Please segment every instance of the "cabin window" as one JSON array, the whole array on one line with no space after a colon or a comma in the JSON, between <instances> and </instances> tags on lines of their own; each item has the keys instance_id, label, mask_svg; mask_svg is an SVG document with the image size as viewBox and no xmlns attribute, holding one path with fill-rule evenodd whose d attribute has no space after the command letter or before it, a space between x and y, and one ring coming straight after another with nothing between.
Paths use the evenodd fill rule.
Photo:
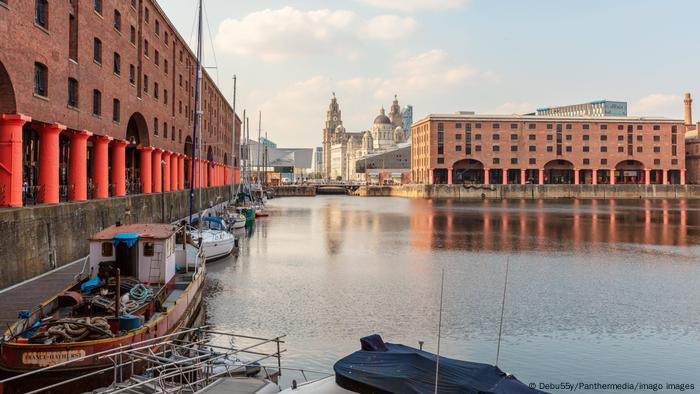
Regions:
<instances>
[{"instance_id":1,"label":"cabin window","mask_svg":"<svg viewBox=\"0 0 700 394\"><path fill-rule=\"evenodd\" d=\"M102 256L105 257L111 257L113 253L113 246L111 242L103 242L101 246L102 252Z\"/></svg>"},{"instance_id":2,"label":"cabin window","mask_svg":"<svg viewBox=\"0 0 700 394\"><path fill-rule=\"evenodd\" d=\"M147 242L145 243L144 244L144 248L143 255L146 256L153 256L154 254L154 244L151 242Z\"/></svg>"}]
</instances>

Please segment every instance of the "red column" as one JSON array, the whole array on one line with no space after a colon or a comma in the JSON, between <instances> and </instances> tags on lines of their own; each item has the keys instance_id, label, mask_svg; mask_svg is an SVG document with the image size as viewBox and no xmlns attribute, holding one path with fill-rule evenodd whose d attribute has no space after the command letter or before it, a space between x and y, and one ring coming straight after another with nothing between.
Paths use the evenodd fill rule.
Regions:
<instances>
[{"instance_id":1,"label":"red column","mask_svg":"<svg viewBox=\"0 0 700 394\"><path fill-rule=\"evenodd\" d=\"M155 193L160 193L162 190L162 170L161 166L162 150L155 147L152 154L152 191Z\"/></svg>"},{"instance_id":2,"label":"red column","mask_svg":"<svg viewBox=\"0 0 700 394\"><path fill-rule=\"evenodd\" d=\"M178 156L178 189L180 190L184 190L185 186L184 187L184 182L185 176L184 178L185 170L185 159L184 155L180 154Z\"/></svg>"},{"instance_id":3,"label":"red column","mask_svg":"<svg viewBox=\"0 0 700 394\"><path fill-rule=\"evenodd\" d=\"M506 185L507 183L508 185L508 169L504 169L506 168L502 169L502 184Z\"/></svg>"},{"instance_id":4,"label":"red column","mask_svg":"<svg viewBox=\"0 0 700 394\"><path fill-rule=\"evenodd\" d=\"M490 169L488 168L484 168L484 185L489 185L490 183Z\"/></svg>"},{"instance_id":5,"label":"red column","mask_svg":"<svg viewBox=\"0 0 700 394\"><path fill-rule=\"evenodd\" d=\"M23 171L22 148L22 126L26 123L31 121L31 118L23 115L15 114L2 114L0 117L0 198L2 206L22 207L22 179Z\"/></svg>"},{"instance_id":6,"label":"red column","mask_svg":"<svg viewBox=\"0 0 700 394\"><path fill-rule=\"evenodd\" d=\"M597 184L597 169L593 169L592 172L592 184L595 185Z\"/></svg>"},{"instance_id":7,"label":"red column","mask_svg":"<svg viewBox=\"0 0 700 394\"><path fill-rule=\"evenodd\" d=\"M40 188L38 195L40 202L47 204L55 204L59 202L59 136L61 132L66 129L66 126L59 124L42 124L35 127L40 135L40 142L39 170L38 181Z\"/></svg>"},{"instance_id":8,"label":"red column","mask_svg":"<svg viewBox=\"0 0 700 394\"><path fill-rule=\"evenodd\" d=\"M151 147L139 147L140 155L140 172L141 188L141 192L145 194L152 192L152 154L155 148Z\"/></svg>"},{"instance_id":9,"label":"red column","mask_svg":"<svg viewBox=\"0 0 700 394\"><path fill-rule=\"evenodd\" d=\"M538 180L538 184L540 185L544 185L544 169L542 168L539 169Z\"/></svg>"},{"instance_id":10,"label":"red column","mask_svg":"<svg viewBox=\"0 0 700 394\"><path fill-rule=\"evenodd\" d=\"M579 185L580 183L580 172L576 167L574 170L574 183L575 185Z\"/></svg>"},{"instance_id":11,"label":"red column","mask_svg":"<svg viewBox=\"0 0 700 394\"><path fill-rule=\"evenodd\" d=\"M175 153L172 153L170 159L170 191L174 191L178 190L178 170L179 154Z\"/></svg>"},{"instance_id":12,"label":"red column","mask_svg":"<svg viewBox=\"0 0 700 394\"><path fill-rule=\"evenodd\" d=\"M112 195L118 197L125 196L126 194L125 160L125 149L128 143L126 140L114 140L112 144L112 165L111 169L112 177L112 182L114 187Z\"/></svg>"},{"instance_id":13,"label":"red column","mask_svg":"<svg viewBox=\"0 0 700 394\"><path fill-rule=\"evenodd\" d=\"M686 169L681 169L680 172L680 185L686 185Z\"/></svg>"},{"instance_id":14,"label":"red column","mask_svg":"<svg viewBox=\"0 0 700 394\"><path fill-rule=\"evenodd\" d=\"M161 159L164 164L162 167L163 187L163 192L169 192L170 190L171 181L170 176L171 172L170 167L170 160L171 152L167 151L163 151Z\"/></svg>"},{"instance_id":15,"label":"red column","mask_svg":"<svg viewBox=\"0 0 700 394\"><path fill-rule=\"evenodd\" d=\"M429 169L429 184L434 184L434 169Z\"/></svg>"},{"instance_id":16,"label":"red column","mask_svg":"<svg viewBox=\"0 0 700 394\"><path fill-rule=\"evenodd\" d=\"M610 172L610 183L611 185L615 185L616 181L615 176L615 169L611 169Z\"/></svg>"},{"instance_id":17,"label":"red column","mask_svg":"<svg viewBox=\"0 0 700 394\"><path fill-rule=\"evenodd\" d=\"M112 138L107 136L95 136L93 139L93 151L94 155L93 164L93 171L94 199L109 198L109 163L108 146Z\"/></svg>"},{"instance_id":18,"label":"red column","mask_svg":"<svg viewBox=\"0 0 700 394\"><path fill-rule=\"evenodd\" d=\"M645 185L650 185L651 181L650 176L650 171L652 170L644 168L646 169L644 170L645 176Z\"/></svg>"},{"instance_id":19,"label":"red column","mask_svg":"<svg viewBox=\"0 0 700 394\"><path fill-rule=\"evenodd\" d=\"M448 168L448 185L452 185L453 183L453 168Z\"/></svg>"},{"instance_id":20,"label":"red column","mask_svg":"<svg viewBox=\"0 0 700 394\"><path fill-rule=\"evenodd\" d=\"M527 184L526 183L526 169L521 169L520 172L520 181L521 185Z\"/></svg>"},{"instance_id":21,"label":"red column","mask_svg":"<svg viewBox=\"0 0 700 394\"><path fill-rule=\"evenodd\" d=\"M70 149L69 172L70 201L83 201L87 200L87 140L93 133L86 131L73 131L70 135Z\"/></svg>"},{"instance_id":22,"label":"red column","mask_svg":"<svg viewBox=\"0 0 700 394\"><path fill-rule=\"evenodd\" d=\"M667 183L668 185L668 171L664 169L662 169L662 184L666 185Z\"/></svg>"}]
</instances>

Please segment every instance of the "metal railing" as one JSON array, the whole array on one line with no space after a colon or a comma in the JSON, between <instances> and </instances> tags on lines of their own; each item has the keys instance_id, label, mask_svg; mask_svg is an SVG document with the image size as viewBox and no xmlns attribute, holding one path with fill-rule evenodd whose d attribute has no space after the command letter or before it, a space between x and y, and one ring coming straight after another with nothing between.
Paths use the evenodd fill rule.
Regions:
<instances>
[{"instance_id":1,"label":"metal railing","mask_svg":"<svg viewBox=\"0 0 700 394\"><path fill-rule=\"evenodd\" d=\"M272 338L264 338L211 330L209 326L180 330L169 334L112 349L83 356L42 368L20 375L13 376L0 381L0 390L9 383L70 368L79 363L89 360L105 363L88 372L27 392L28 394L42 392L78 382L89 385L90 378L112 374L112 382L108 387L100 390L101 393L111 393L134 392L138 389L146 389L150 392L175 393L192 393L197 392L225 377L244 376L250 375L248 368L259 368L265 379L274 380L282 371L281 356L286 350L281 347L284 342L285 335ZM260 362L275 358L277 366L261 366ZM235 344L239 340L247 343L239 347Z\"/></svg>"}]
</instances>

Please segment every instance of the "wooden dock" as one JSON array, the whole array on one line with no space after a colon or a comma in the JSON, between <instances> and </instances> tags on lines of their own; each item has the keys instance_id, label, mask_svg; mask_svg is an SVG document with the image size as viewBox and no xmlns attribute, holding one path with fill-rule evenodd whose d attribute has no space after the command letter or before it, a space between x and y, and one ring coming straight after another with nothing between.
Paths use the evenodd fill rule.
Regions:
<instances>
[{"instance_id":1,"label":"wooden dock","mask_svg":"<svg viewBox=\"0 0 700 394\"><path fill-rule=\"evenodd\" d=\"M73 284L75 279L83 270L87 259L83 258L46 273L2 290L0 290L0 326L3 332L10 325L14 324L18 318L18 312L21 310L32 310L57 293L69 287Z\"/></svg>"}]
</instances>

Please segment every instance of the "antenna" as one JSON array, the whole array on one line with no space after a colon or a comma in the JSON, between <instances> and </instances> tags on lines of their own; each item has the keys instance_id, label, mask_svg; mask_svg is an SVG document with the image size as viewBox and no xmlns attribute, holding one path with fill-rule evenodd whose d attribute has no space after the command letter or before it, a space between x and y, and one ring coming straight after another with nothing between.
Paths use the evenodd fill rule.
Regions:
<instances>
[{"instance_id":1,"label":"antenna","mask_svg":"<svg viewBox=\"0 0 700 394\"><path fill-rule=\"evenodd\" d=\"M498 339L496 359L495 366L498 366L502 334L503 323L504 315L505 301L508 281L509 263L509 255L506 262L506 268L504 286L502 301L501 315L500 319Z\"/></svg>"},{"instance_id":2,"label":"antenna","mask_svg":"<svg viewBox=\"0 0 700 394\"><path fill-rule=\"evenodd\" d=\"M436 362L435 383L435 388L434 393L436 394L438 393L439 371L440 344L441 334L441 329L442 313L443 303L444 283L444 279L445 273L443 267L442 271L441 282L440 301L439 314L438 327L437 350Z\"/></svg>"}]
</instances>

